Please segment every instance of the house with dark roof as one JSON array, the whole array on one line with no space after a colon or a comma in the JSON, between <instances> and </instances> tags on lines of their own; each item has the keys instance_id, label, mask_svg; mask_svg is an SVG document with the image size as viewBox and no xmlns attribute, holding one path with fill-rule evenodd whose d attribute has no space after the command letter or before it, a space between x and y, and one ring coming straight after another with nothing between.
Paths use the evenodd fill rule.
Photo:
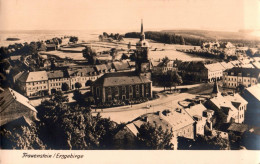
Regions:
<instances>
[{"instance_id":1,"label":"house with dark roof","mask_svg":"<svg viewBox=\"0 0 260 164\"><path fill-rule=\"evenodd\" d=\"M31 120L32 121L38 120L37 117L37 110L30 104L28 99L22 95L10 88L6 88L1 94L0 92L0 126L4 125L21 117L25 117Z\"/></svg>"},{"instance_id":2,"label":"house with dark roof","mask_svg":"<svg viewBox=\"0 0 260 164\"><path fill-rule=\"evenodd\" d=\"M76 83L80 83L82 86L82 88L85 88L86 86L86 82L89 80L94 81L98 78L98 74L97 73L93 67L84 67L82 68L71 68L67 70L68 72L68 74L70 78L70 87L73 91L75 89L75 85Z\"/></svg>"},{"instance_id":3,"label":"house with dark roof","mask_svg":"<svg viewBox=\"0 0 260 164\"><path fill-rule=\"evenodd\" d=\"M58 48L57 47L54 43L48 43L50 44L46 44L46 51L54 51Z\"/></svg>"},{"instance_id":4,"label":"house with dark roof","mask_svg":"<svg viewBox=\"0 0 260 164\"><path fill-rule=\"evenodd\" d=\"M235 88L240 85L244 85L245 87L249 87L258 84L260 77L260 70L259 70L255 68L248 68L234 67L234 68L226 70L224 73L223 78L223 85L228 88Z\"/></svg>"},{"instance_id":5,"label":"house with dark roof","mask_svg":"<svg viewBox=\"0 0 260 164\"><path fill-rule=\"evenodd\" d=\"M54 70L56 71L51 71L47 72L48 79L48 83L49 87L48 86L49 91L49 94L54 93L57 91L61 91L62 89L62 87L63 83L67 83L68 86L70 86L70 80L67 70Z\"/></svg>"},{"instance_id":6,"label":"house with dark roof","mask_svg":"<svg viewBox=\"0 0 260 164\"><path fill-rule=\"evenodd\" d=\"M97 102L108 102L114 100L128 100L142 98L151 98L152 96L152 81L143 76L139 76L134 72L116 72L112 73L109 73L105 74L101 77L95 81L91 88L92 93Z\"/></svg>"}]
</instances>

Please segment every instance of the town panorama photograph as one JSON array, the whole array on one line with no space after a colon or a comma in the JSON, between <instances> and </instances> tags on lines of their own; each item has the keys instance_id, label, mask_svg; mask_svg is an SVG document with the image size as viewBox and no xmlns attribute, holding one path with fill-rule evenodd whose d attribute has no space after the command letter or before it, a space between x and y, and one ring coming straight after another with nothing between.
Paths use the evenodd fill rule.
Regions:
<instances>
[{"instance_id":1,"label":"town panorama photograph","mask_svg":"<svg viewBox=\"0 0 260 164\"><path fill-rule=\"evenodd\" d=\"M99 1L79 0L0 0L0 149L7 150L172 150L260 150L260 21L260 0L123 0Z\"/></svg>"}]
</instances>

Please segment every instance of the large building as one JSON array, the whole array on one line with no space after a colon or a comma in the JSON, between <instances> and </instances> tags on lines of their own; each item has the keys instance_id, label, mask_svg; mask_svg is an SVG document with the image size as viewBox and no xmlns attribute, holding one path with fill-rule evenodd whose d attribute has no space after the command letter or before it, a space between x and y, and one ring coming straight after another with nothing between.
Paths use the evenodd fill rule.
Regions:
<instances>
[{"instance_id":1,"label":"large building","mask_svg":"<svg viewBox=\"0 0 260 164\"><path fill-rule=\"evenodd\" d=\"M245 86L245 87L249 87L258 84L258 83L260 76L260 72L258 69L252 68L246 68L234 67L234 68L227 70L224 72L223 85L224 86L228 88L235 88L241 84Z\"/></svg>"},{"instance_id":2,"label":"large building","mask_svg":"<svg viewBox=\"0 0 260 164\"><path fill-rule=\"evenodd\" d=\"M110 102L116 100L128 100L144 98L152 98L152 90L151 71L151 63L148 56L149 52L149 43L145 39L145 35L143 29L143 22L141 25L141 35L139 40L136 45L136 67L135 71L129 71L125 72L123 71L127 69L130 70L128 63L125 63L125 66L119 65L115 69L116 71L121 70L123 72L107 73L94 82L91 88L92 93L97 103L103 102ZM112 64L115 66L115 63Z\"/></svg>"},{"instance_id":3,"label":"large building","mask_svg":"<svg viewBox=\"0 0 260 164\"><path fill-rule=\"evenodd\" d=\"M68 74L67 71L58 70L54 71L47 72L48 77L48 81L49 87L48 86L49 94L54 93L57 91L61 91L62 89L62 87L63 83L67 83L68 86L70 86L70 79Z\"/></svg>"},{"instance_id":4,"label":"large building","mask_svg":"<svg viewBox=\"0 0 260 164\"><path fill-rule=\"evenodd\" d=\"M0 95L0 126L1 126L17 119L21 117L25 117L28 118L33 121L38 120L36 114L37 116L37 110L30 104L28 99L22 95L10 88L6 88Z\"/></svg>"},{"instance_id":5,"label":"large building","mask_svg":"<svg viewBox=\"0 0 260 164\"><path fill-rule=\"evenodd\" d=\"M104 75L94 82L94 83L91 88L93 96L94 96L97 102L107 102L115 100L128 100L137 99L142 97L151 98L152 94L152 89L151 91L152 83L148 78L147 78L143 76L139 76L134 72L117 72L113 73L108 73Z\"/></svg>"},{"instance_id":6,"label":"large building","mask_svg":"<svg viewBox=\"0 0 260 164\"><path fill-rule=\"evenodd\" d=\"M48 82L48 76L46 71L38 71L36 72L25 72L17 79L17 83L20 89L26 96L31 97L38 96L42 96L48 93L48 87L49 89Z\"/></svg>"}]
</instances>

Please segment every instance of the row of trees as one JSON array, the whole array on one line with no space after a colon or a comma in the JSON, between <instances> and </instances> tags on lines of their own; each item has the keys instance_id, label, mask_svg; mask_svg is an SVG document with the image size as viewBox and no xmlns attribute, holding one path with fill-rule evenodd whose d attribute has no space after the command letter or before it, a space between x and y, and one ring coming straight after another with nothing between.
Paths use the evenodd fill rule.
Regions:
<instances>
[{"instance_id":1,"label":"row of trees","mask_svg":"<svg viewBox=\"0 0 260 164\"><path fill-rule=\"evenodd\" d=\"M170 92L173 86L174 88L175 86L175 90L177 86L183 83L182 77L175 71L168 71L166 74L158 75L153 76L153 77L158 83L160 85L164 87L164 92L166 88L170 88Z\"/></svg>"},{"instance_id":2,"label":"row of trees","mask_svg":"<svg viewBox=\"0 0 260 164\"><path fill-rule=\"evenodd\" d=\"M201 45L203 41L201 39L197 39L185 37L184 39L184 37L180 35L176 35L175 33L156 32L154 32L150 31L145 33L147 39L151 39L158 42L170 44L178 44L185 45L185 44L189 45L193 45L200 46ZM140 37L140 33L136 32L125 33L125 38L138 38Z\"/></svg>"},{"instance_id":3,"label":"row of trees","mask_svg":"<svg viewBox=\"0 0 260 164\"><path fill-rule=\"evenodd\" d=\"M101 41L108 40L112 40L110 41L114 40L121 41L123 40L123 36L118 33L114 34L113 33L109 34L105 32L104 31L102 35L99 35L99 40Z\"/></svg>"}]
</instances>

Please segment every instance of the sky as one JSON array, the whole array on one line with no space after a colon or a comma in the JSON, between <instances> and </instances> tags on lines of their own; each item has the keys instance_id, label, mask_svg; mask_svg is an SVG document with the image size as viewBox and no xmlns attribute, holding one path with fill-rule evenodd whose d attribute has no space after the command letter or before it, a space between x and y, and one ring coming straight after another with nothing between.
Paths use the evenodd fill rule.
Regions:
<instances>
[{"instance_id":1,"label":"sky","mask_svg":"<svg viewBox=\"0 0 260 164\"><path fill-rule=\"evenodd\" d=\"M114 30L135 31L140 29L140 20L144 19L144 26L146 30L179 29L202 29L224 31L236 31L240 29L260 29L260 0L97 0L93 1L87 0L0 0L0 30L104 30Z\"/></svg>"}]
</instances>

